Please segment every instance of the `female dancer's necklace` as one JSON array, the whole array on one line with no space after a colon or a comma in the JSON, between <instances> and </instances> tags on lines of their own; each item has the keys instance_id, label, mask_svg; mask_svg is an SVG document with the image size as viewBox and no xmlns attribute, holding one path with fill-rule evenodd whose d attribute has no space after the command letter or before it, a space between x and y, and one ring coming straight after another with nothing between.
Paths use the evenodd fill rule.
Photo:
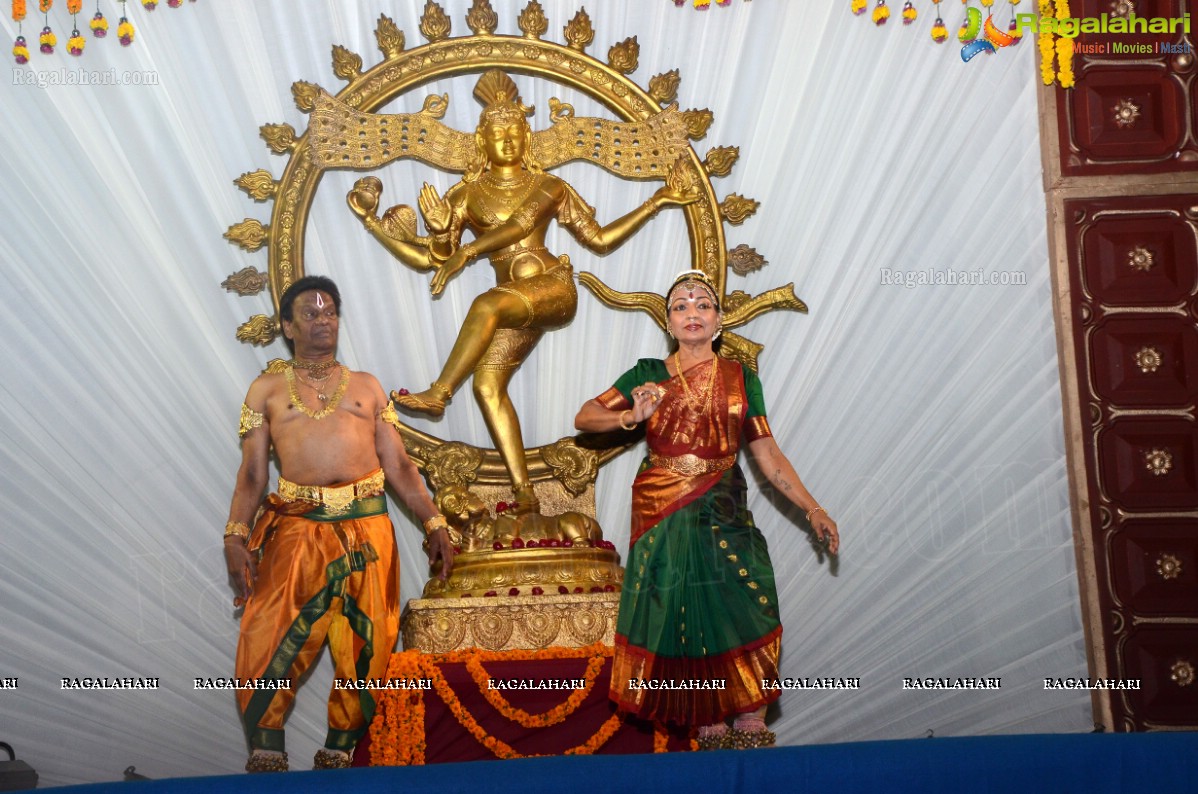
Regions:
<instances>
[{"instance_id":1,"label":"female dancer's necklace","mask_svg":"<svg viewBox=\"0 0 1198 794\"><path fill-rule=\"evenodd\" d=\"M693 392L684 374L680 358L680 351L676 351L674 355L675 368L684 392L684 401L693 417L708 413L711 405L717 367L716 362L713 357L707 382L697 395Z\"/></svg>"}]
</instances>

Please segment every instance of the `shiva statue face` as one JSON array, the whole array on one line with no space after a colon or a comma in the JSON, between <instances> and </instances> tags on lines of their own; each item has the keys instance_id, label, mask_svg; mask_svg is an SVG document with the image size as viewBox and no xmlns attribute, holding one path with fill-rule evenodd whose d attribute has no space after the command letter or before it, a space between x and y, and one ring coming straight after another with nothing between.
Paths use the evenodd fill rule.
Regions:
<instances>
[{"instance_id":1,"label":"shiva statue face","mask_svg":"<svg viewBox=\"0 0 1198 794\"><path fill-rule=\"evenodd\" d=\"M516 166L520 164L527 146L530 132L526 120L521 119L499 119L485 122L479 126L477 133L480 147L491 164L502 166Z\"/></svg>"}]
</instances>

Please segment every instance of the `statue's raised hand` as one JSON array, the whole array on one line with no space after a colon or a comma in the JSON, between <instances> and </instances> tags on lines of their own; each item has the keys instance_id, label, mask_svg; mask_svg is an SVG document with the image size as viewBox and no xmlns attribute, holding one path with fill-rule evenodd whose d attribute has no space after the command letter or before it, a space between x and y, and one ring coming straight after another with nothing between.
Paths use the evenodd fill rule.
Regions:
<instances>
[{"instance_id":1,"label":"statue's raised hand","mask_svg":"<svg viewBox=\"0 0 1198 794\"><path fill-rule=\"evenodd\" d=\"M449 230L452 214L452 208L448 200L440 195L436 188L425 182L418 198L418 204L428 230L435 234L442 234Z\"/></svg>"},{"instance_id":2,"label":"statue's raised hand","mask_svg":"<svg viewBox=\"0 0 1198 794\"><path fill-rule=\"evenodd\" d=\"M672 166L666 178L666 184L655 192L654 197L662 204L686 205L697 201L701 194L699 186L690 164L685 157L679 157Z\"/></svg>"},{"instance_id":3,"label":"statue's raised hand","mask_svg":"<svg viewBox=\"0 0 1198 794\"><path fill-rule=\"evenodd\" d=\"M377 177L366 177L356 181L353 188L346 196L347 203L353 212L361 219L371 218L375 216L382 190L382 183Z\"/></svg>"}]
</instances>

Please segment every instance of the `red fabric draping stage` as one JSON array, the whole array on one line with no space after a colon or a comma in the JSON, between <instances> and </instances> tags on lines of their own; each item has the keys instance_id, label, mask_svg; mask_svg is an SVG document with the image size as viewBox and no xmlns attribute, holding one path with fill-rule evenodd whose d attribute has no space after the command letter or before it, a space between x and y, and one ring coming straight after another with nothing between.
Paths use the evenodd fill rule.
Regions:
<instances>
[{"instance_id":1,"label":"red fabric draping stage","mask_svg":"<svg viewBox=\"0 0 1198 794\"><path fill-rule=\"evenodd\" d=\"M618 716L608 696L612 648L605 646L497 652L472 649L443 654L428 654L411 651L392 655L388 681L426 681L428 689L390 689L377 691L379 704L374 723L355 754L355 765L415 765L540 755L649 753L692 749L688 731ZM565 688L494 688L504 682L526 682Z\"/></svg>"}]
</instances>

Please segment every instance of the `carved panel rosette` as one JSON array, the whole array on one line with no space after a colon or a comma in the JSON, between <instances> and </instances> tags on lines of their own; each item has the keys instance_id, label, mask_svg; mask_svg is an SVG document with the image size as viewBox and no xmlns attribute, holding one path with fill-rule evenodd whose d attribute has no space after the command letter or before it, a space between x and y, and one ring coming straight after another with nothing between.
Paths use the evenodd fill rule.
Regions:
<instances>
[{"instance_id":1,"label":"carved panel rosette","mask_svg":"<svg viewBox=\"0 0 1198 794\"><path fill-rule=\"evenodd\" d=\"M619 595L611 593L588 593L582 594L451 599L412 599L400 619L404 650L442 653L473 646L497 651L554 647L583 647L598 642L613 646Z\"/></svg>"},{"instance_id":2,"label":"carved panel rosette","mask_svg":"<svg viewBox=\"0 0 1198 794\"><path fill-rule=\"evenodd\" d=\"M1198 726L1198 701L1170 681L1172 665L1198 658L1198 332L1198 209L1184 196L1157 196L1064 201L1069 268L1069 311L1080 415L1076 422L1085 459L1085 508L1094 558L1098 609L1103 657L1095 668L1108 678L1141 679L1143 687L1110 693L1113 728L1128 730Z\"/></svg>"}]
</instances>

